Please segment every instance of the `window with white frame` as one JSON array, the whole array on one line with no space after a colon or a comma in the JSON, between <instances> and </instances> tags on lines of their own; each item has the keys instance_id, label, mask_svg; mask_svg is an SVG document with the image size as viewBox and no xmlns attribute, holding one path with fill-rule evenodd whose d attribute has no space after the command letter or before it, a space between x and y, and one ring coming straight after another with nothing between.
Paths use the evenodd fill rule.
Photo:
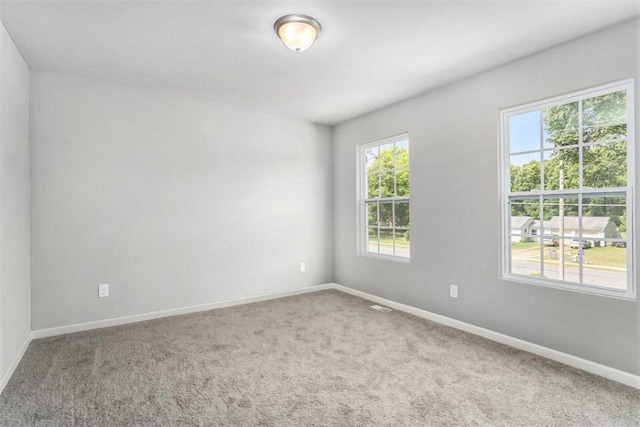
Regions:
<instances>
[{"instance_id":1,"label":"window with white frame","mask_svg":"<svg viewBox=\"0 0 640 427\"><path fill-rule=\"evenodd\" d=\"M409 181L409 138L407 134L397 136L365 144L359 146L360 173L359 204L360 227L359 240L359 253L363 254L407 261L410 257L410 204Z\"/></svg>"},{"instance_id":2,"label":"window with white frame","mask_svg":"<svg viewBox=\"0 0 640 427\"><path fill-rule=\"evenodd\" d=\"M531 283L584 292L632 299L636 297L633 263L633 197L634 173L633 80L627 80L501 111L502 141L503 277Z\"/></svg>"}]
</instances>

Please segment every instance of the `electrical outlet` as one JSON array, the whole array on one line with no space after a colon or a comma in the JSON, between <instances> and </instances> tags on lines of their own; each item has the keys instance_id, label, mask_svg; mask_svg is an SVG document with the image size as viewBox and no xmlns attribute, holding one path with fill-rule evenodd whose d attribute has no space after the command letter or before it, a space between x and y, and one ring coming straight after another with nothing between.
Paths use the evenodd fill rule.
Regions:
<instances>
[{"instance_id":1,"label":"electrical outlet","mask_svg":"<svg viewBox=\"0 0 640 427\"><path fill-rule=\"evenodd\" d=\"M306 272L306 264L305 262L301 262L300 265L300 273L302 273Z\"/></svg>"},{"instance_id":2,"label":"electrical outlet","mask_svg":"<svg viewBox=\"0 0 640 427\"><path fill-rule=\"evenodd\" d=\"M450 297L454 298L458 298L458 286L456 285L450 284Z\"/></svg>"},{"instance_id":3,"label":"electrical outlet","mask_svg":"<svg viewBox=\"0 0 640 427\"><path fill-rule=\"evenodd\" d=\"M109 295L109 284L101 284L98 286L99 294L99 298L108 297Z\"/></svg>"}]
</instances>

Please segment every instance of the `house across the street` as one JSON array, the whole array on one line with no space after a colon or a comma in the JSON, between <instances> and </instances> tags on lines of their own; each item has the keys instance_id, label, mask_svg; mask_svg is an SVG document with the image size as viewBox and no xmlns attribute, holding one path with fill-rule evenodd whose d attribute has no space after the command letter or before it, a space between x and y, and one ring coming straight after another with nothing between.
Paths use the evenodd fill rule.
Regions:
<instances>
[{"instance_id":1,"label":"house across the street","mask_svg":"<svg viewBox=\"0 0 640 427\"><path fill-rule=\"evenodd\" d=\"M511 229L511 242L527 242L532 241L530 236L533 234L531 228L534 222L533 218L529 216L512 216L510 225Z\"/></svg>"},{"instance_id":2,"label":"house across the street","mask_svg":"<svg viewBox=\"0 0 640 427\"><path fill-rule=\"evenodd\" d=\"M609 217L582 217L582 237L588 239L593 239L593 246L605 246L604 238L621 238L621 235L615 222ZM564 231L560 231L560 220L558 216L554 216L549 220L544 222L544 235L572 237L579 237L579 228L578 217L570 216L564 217ZM531 234L540 235L540 221L534 221L531 227ZM569 245L572 239L565 239L564 244Z\"/></svg>"}]
</instances>

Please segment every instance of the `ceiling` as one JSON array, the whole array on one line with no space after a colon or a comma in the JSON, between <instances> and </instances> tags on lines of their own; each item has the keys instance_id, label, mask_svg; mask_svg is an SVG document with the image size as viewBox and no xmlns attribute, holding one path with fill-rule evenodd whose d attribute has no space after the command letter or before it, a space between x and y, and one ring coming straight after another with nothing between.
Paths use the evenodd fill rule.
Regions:
<instances>
[{"instance_id":1,"label":"ceiling","mask_svg":"<svg viewBox=\"0 0 640 427\"><path fill-rule=\"evenodd\" d=\"M303 1L253 0L199 1L11 1L0 0L0 18L31 67L143 86L195 94L220 103L331 125L364 113L630 18L640 13L640 1L558 0L554 1L518 0L345 1L331 0ZM291 13L305 13L321 21L323 30L315 45L308 51L297 54L285 48L274 34L273 23L279 16Z\"/></svg>"}]
</instances>

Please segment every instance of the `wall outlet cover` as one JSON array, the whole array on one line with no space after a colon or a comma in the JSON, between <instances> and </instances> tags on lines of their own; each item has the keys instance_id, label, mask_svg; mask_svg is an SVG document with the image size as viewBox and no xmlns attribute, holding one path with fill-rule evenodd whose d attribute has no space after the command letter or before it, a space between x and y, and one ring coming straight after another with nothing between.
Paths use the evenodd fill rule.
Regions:
<instances>
[{"instance_id":1,"label":"wall outlet cover","mask_svg":"<svg viewBox=\"0 0 640 427\"><path fill-rule=\"evenodd\" d=\"M456 285L451 284L450 287L450 297L454 298L458 298L458 286Z\"/></svg>"},{"instance_id":2,"label":"wall outlet cover","mask_svg":"<svg viewBox=\"0 0 640 427\"><path fill-rule=\"evenodd\" d=\"M98 286L99 294L98 296L101 298L110 296L109 295L109 284L101 284Z\"/></svg>"}]
</instances>

